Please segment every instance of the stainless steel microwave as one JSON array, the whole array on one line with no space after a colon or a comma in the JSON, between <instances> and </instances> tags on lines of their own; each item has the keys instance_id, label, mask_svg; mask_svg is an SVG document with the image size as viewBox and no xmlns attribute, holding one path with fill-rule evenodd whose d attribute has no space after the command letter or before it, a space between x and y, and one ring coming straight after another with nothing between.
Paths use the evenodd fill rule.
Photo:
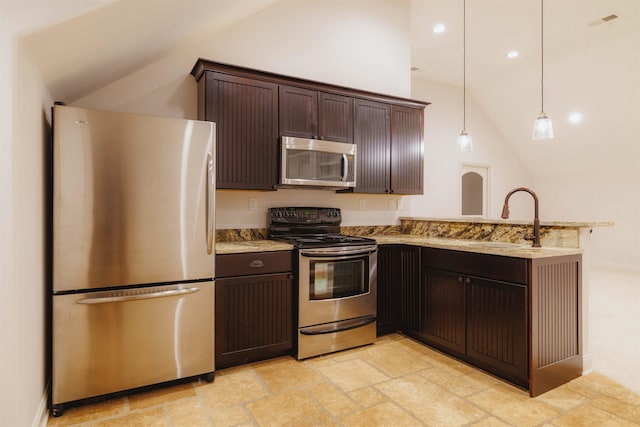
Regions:
<instances>
[{"instance_id":1,"label":"stainless steel microwave","mask_svg":"<svg viewBox=\"0 0 640 427\"><path fill-rule=\"evenodd\" d=\"M279 187L288 187L311 186L327 188L342 188L355 187L356 181L356 144L282 136L281 145L281 174Z\"/></svg>"}]
</instances>

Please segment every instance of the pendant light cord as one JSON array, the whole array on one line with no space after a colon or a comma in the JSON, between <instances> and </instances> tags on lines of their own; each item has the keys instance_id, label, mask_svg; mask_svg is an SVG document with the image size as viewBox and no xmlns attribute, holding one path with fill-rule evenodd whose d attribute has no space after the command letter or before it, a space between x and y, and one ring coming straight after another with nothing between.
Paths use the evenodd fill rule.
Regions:
<instances>
[{"instance_id":1,"label":"pendant light cord","mask_svg":"<svg viewBox=\"0 0 640 427\"><path fill-rule=\"evenodd\" d=\"M541 112L544 113L544 0L541 0Z\"/></svg>"},{"instance_id":2,"label":"pendant light cord","mask_svg":"<svg viewBox=\"0 0 640 427\"><path fill-rule=\"evenodd\" d=\"M466 0L463 0L463 131L466 131Z\"/></svg>"}]
</instances>

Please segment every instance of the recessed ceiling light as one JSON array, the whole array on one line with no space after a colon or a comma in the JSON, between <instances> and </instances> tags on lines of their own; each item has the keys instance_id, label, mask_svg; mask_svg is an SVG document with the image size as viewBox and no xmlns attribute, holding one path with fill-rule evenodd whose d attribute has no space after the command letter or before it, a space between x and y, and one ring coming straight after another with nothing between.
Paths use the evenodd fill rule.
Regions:
<instances>
[{"instance_id":1,"label":"recessed ceiling light","mask_svg":"<svg viewBox=\"0 0 640 427\"><path fill-rule=\"evenodd\" d=\"M511 50L506 53L507 58L512 59L516 58L519 56L519 52L516 50Z\"/></svg>"},{"instance_id":2,"label":"recessed ceiling light","mask_svg":"<svg viewBox=\"0 0 640 427\"><path fill-rule=\"evenodd\" d=\"M433 32L436 34L440 34L444 32L445 32L446 28L444 24L440 23L437 23L433 28Z\"/></svg>"},{"instance_id":3,"label":"recessed ceiling light","mask_svg":"<svg viewBox=\"0 0 640 427\"><path fill-rule=\"evenodd\" d=\"M575 124L582 122L583 118L583 116L581 113L577 112L574 112L569 115L568 119L570 123Z\"/></svg>"}]
</instances>

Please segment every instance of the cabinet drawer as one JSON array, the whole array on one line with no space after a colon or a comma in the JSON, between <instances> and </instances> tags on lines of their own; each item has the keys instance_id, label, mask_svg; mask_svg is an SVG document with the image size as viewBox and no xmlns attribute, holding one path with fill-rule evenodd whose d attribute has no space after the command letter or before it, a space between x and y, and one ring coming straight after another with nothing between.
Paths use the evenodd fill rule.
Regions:
<instances>
[{"instance_id":1,"label":"cabinet drawer","mask_svg":"<svg viewBox=\"0 0 640 427\"><path fill-rule=\"evenodd\" d=\"M216 255L216 278L223 277L240 276L284 272L288 272L292 270L292 251L278 251L274 252L266 252Z\"/></svg>"},{"instance_id":2,"label":"cabinet drawer","mask_svg":"<svg viewBox=\"0 0 640 427\"><path fill-rule=\"evenodd\" d=\"M457 273L462 274L515 283L524 284L528 284L528 264L526 259L502 256L450 250L430 248L423 248L423 266L436 269L450 271Z\"/></svg>"}]
</instances>

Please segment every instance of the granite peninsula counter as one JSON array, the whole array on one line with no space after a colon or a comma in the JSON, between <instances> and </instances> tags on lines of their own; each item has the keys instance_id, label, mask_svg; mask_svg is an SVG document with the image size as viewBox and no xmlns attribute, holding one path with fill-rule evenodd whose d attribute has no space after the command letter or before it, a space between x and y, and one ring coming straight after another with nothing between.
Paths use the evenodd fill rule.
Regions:
<instances>
[{"instance_id":1,"label":"granite peninsula counter","mask_svg":"<svg viewBox=\"0 0 640 427\"><path fill-rule=\"evenodd\" d=\"M578 248L569 248L551 247L533 248L530 243L526 245L505 242L493 241L481 241L443 238L425 237L409 235L393 235L389 236L381 235L371 235L370 237L375 239L379 245L392 244L398 244L443 249L486 254L510 257L532 259L569 255L582 254L582 250Z\"/></svg>"},{"instance_id":2,"label":"granite peninsula counter","mask_svg":"<svg viewBox=\"0 0 640 427\"><path fill-rule=\"evenodd\" d=\"M565 255L582 254L581 234L589 233L592 228L612 226L614 222L604 221L541 221L541 248L533 248L531 242L525 239L523 235L532 233L533 226L532 222L513 220L492 220L476 218L454 218L400 217L401 225L389 226L341 226L342 234L358 235L374 238L379 245L400 244L446 249L531 259ZM293 250L293 245L267 239L267 229L225 229L217 231L216 253L223 254L280 251Z\"/></svg>"}]
</instances>

